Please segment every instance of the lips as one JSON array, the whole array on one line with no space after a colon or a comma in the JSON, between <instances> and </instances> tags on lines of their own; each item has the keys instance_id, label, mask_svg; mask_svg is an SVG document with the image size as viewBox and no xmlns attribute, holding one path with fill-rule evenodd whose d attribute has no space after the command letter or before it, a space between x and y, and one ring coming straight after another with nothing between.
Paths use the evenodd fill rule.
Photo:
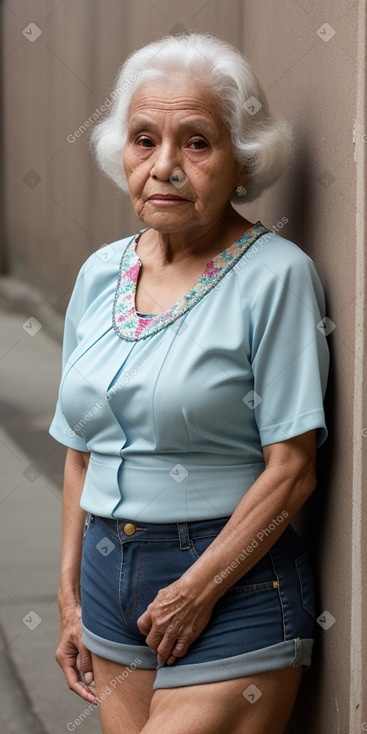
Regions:
<instances>
[{"instance_id":1,"label":"lips","mask_svg":"<svg viewBox=\"0 0 367 734\"><path fill-rule=\"evenodd\" d=\"M165 201L189 201L189 200L183 197L176 196L172 194L162 195L164 194L154 194L149 197L148 197L147 201L153 200L160 201L158 200Z\"/></svg>"}]
</instances>

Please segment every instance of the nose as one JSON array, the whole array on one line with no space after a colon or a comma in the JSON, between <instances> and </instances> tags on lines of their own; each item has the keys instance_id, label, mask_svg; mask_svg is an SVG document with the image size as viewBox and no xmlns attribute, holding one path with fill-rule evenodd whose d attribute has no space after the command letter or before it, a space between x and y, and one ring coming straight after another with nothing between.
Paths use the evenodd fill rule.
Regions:
<instances>
[{"instance_id":1,"label":"nose","mask_svg":"<svg viewBox=\"0 0 367 734\"><path fill-rule=\"evenodd\" d=\"M174 175L178 168L181 168L179 154L175 146L170 141L165 144L162 144L155 152L153 164L149 174L154 178L164 181L168 181L172 175Z\"/></svg>"}]
</instances>

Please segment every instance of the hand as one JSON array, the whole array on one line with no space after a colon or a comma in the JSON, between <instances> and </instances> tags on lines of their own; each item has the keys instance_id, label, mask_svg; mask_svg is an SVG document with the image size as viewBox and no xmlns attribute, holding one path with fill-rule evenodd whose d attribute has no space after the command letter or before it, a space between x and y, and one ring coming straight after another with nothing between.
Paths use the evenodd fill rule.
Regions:
<instances>
[{"instance_id":1,"label":"hand","mask_svg":"<svg viewBox=\"0 0 367 734\"><path fill-rule=\"evenodd\" d=\"M179 579L160 590L153 601L148 606L146 610L137 620L139 631L146 635L146 642L152 651L157 653L157 663L173 664L177 657L184 657L189 647L207 625L211 616L213 605L196 602L194 587L190 588Z\"/></svg>"},{"instance_id":2,"label":"hand","mask_svg":"<svg viewBox=\"0 0 367 734\"><path fill-rule=\"evenodd\" d=\"M84 699L92 703L96 701L96 690L94 685L94 681L92 661L90 653L82 642L82 630L80 621L81 617L81 607L76 602L75 606L65 608L61 610L61 632L59 645L55 656L58 663L62 669L69 687L72 690Z\"/></svg>"}]
</instances>

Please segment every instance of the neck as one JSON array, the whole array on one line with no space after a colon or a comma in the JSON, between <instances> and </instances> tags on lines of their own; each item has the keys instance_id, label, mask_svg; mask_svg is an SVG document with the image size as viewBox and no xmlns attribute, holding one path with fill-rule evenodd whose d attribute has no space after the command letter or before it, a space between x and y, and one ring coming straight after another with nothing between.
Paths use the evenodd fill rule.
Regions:
<instances>
[{"instance_id":1,"label":"neck","mask_svg":"<svg viewBox=\"0 0 367 734\"><path fill-rule=\"evenodd\" d=\"M210 258L224 249L241 235L252 224L240 216L230 205L230 211L226 210L216 220L205 227L196 228L194 232L192 228L178 232L169 233L150 230L152 238L152 244L156 253L159 248L162 265L172 264L186 258Z\"/></svg>"}]
</instances>

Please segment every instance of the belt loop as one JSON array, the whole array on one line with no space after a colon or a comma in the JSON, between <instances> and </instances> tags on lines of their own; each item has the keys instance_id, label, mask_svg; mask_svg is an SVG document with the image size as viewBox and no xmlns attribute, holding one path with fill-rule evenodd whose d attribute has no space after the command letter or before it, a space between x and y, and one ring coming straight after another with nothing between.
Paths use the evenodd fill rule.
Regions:
<instances>
[{"instance_id":1,"label":"belt loop","mask_svg":"<svg viewBox=\"0 0 367 734\"><path fill-rule=\"evenodd\" d=\"M190 536L187 522L176 522L179 539L180 545L180 550L185 550L190 549L192 544Z\"/></svg>"}]
</instances>

